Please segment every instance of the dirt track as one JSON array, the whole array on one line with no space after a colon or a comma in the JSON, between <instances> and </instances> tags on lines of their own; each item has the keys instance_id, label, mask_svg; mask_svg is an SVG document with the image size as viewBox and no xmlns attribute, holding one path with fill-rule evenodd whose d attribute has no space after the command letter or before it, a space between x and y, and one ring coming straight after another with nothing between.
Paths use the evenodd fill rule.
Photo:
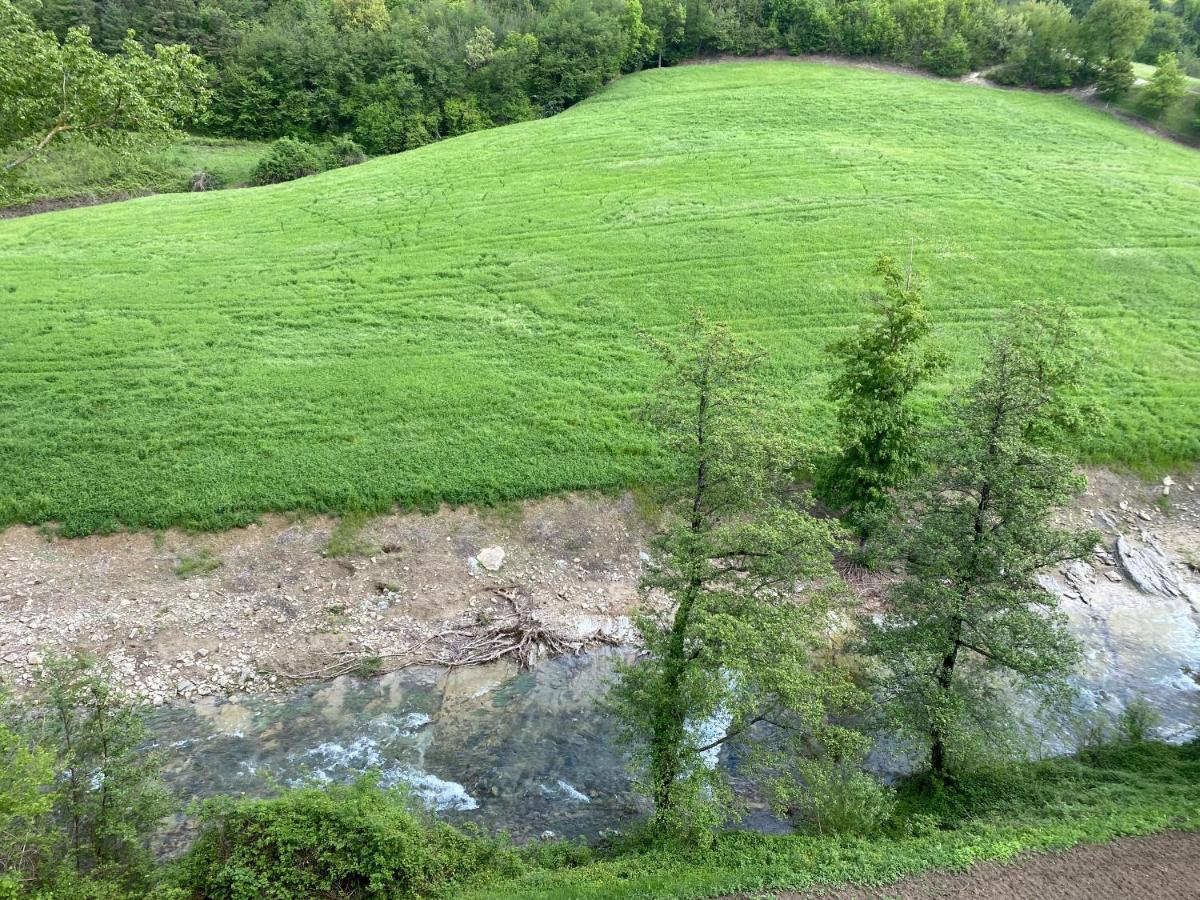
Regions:
<instances>
[{"instance_id":1,"label":"dirt track","mask_svg":"<svg viewBox=\"0 0 1200 900\"><path fill-rule=\"evenodd\" d=\"M928 898L983 898L987 900L1137 900L1142 897L1157 900L1197 900L1200 896L1200 834L1172 832L1146 837L1121 839L1105 844L1081 846L1062 853L1039 854L1008 865L993 863L977 864L963 874L931 873L906 879L882 888L855 888L825 893L781 894L778 900L808 900L819 897L834 900L921 900Z\"/></svg>"}]
</instances>

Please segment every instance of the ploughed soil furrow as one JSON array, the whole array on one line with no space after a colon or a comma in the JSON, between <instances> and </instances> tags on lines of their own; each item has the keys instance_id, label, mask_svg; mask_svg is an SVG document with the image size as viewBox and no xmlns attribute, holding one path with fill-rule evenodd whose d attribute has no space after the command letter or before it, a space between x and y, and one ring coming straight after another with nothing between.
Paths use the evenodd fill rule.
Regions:
<instances>
[{"instance_id":1,"label":"ploughed soil furrow","mask_svg":"<svg viewBox=\"0 0 1200 900\"><path fill-rule=\"evenodd\" d=\"M986 900L1085 900L1197 900L1200 896L1200 833L1168 832L1146 837L1124 838L1105 844L1080 846L1061 853L1036 854L1011 864L981 863L960 874L937 872L909 878L885 887L843 889L826 893L782 894L779 900L820 897L835 900L913 900L967 898Z\"/></svg>"}]
</instances>

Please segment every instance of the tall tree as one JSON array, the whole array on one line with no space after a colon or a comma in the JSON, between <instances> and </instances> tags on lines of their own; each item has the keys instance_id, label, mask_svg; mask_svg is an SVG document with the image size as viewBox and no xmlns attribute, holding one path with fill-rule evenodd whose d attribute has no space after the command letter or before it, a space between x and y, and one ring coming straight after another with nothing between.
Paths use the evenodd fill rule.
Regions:
<instances>
[{"instance_id":1,"label":"tall tree","mask_svg":"<svg viewBox=\"0 0 1200 900\"><path fill-rule=\"evenodd\" d=\"M1138 98L1139 105L1155 115L1160 115L1168 108L1183 98L1186 92L1186 84L1185 77L1179 65L1177 56L1173 53L1159 55L1156 70L1149 83L1142 91Z\"/></svg>"},{"instance_id":2,"label":"tall tree","mask_svg":"<svg viewBox=\"0 0 1200 900\"><path fill-rule=\"evenodd\" d=\"M1075 330L1064 310L1021 307L993 343L980 378L964 396L951 404L949 423L938 442L932 470L906 497L897 546L907 566L906 577L889 593L886 614L863 622L863 650L882 667L881 692L897 725L926 744L933 773L945 779L956 750L968 744L979 722L998 712L991 693L995 676L1015 686L1048 688L1060 684L1077 659L1077 649L1053 597L1036 581L1038 569L1087 554L1096 539L1095 534L1059 529L1050 522L1053 510L1068 501L1083 485L1066 451L1068 437L1084 421L1073 395L1081 380L1082 362Z\"/></svg>"},{"instance_id":3,"label":"tall tree","mask_svg":"<svg viewBox=\"0 0 1200 900\"><path fill-rule=\"evenodd\" d=\"M0 146L9 152L3 170L11 171L43 151L53 140L68 136L130 149L143 142L172 135L177 127L200 116L207 102L206 78L199 59L183 45L157 46L150 54L128 33L120 54L110 57L92 47L88 28L71 28L62 42L53 33L37 30L31 19L8 0L0 0L0 109Z\"/></svg>"},{"instance_id":4,"label":"tall tree","mask_svg":"<svg viewBox=\"0 0 1200 900\"><path fill-rule=\"evenodd\" d=\"M800 451L787 428L773 426L764 414L764 391L753 379L759 356L736 342L724 327L712 326L697 314L676 346L655 345L666 367L646 416L661 436L670 467L661 498L665 525L654 541L655 561L640 585L645 595L669 597L674 609L663 619L647 614L638 621L645 644L645 656L624 670L612 696L624 738L633 746L644 788L654 802L654 828L661 834L702 831L728 816L732 798L715 758L725 744L745 740L755 724L769 721L783 730L773 749L784 753L807 741L846 749L855 743L851 733L827 724L827 711L849 707L859 696L858 690L838 672L813 663L828 621L831 590L819 584L832 581L831 552L839 542L835 524L806 514L802 496L786 496ZM762 759L763 770L780 768ZM811 585L798 594L797 584Z\"/></svg>"},{"instance_id":5,"label":"tall tree","mask_svg":"<svg viewBox=\"0 0 1200 900\"><path fill-rule=\"evenodd\" d=\"M1083 45L1092 58L1097 61L1121 57L1130 57L1140 47L1149 31L1153 15L1148 0L1096 0L1088 10L1082 22L1081 28Z\"/></svg>"},{"instance_id":6,"label":"tall tree","mask_svg":"<svg viewBox=\"0 0 1200 900\"><path fill-rule=\"evenodd\" d=\"M845 520L865 539L872 523L887 509L893 492L916 472L920 461L918 446L918 419L910 398L919 385L943 364L942 356L924 345L930 331L919 283L910 268L903 273L891 257L884 255L876 262L872 273L883 280L883 292L873 295L874 314L852 334L834 343L830 349L841 367L829 390L835 406L842 450L823 477L822 493L829 504L845 510Z\"/></svg>"}]
</instances>

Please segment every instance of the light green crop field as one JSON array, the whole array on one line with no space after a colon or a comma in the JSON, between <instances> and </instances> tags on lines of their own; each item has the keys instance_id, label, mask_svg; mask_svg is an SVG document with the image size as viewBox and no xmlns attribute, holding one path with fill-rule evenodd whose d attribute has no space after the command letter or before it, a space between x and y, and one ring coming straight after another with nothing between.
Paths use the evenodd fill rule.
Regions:
<instances>
[{"instance_id":1,"label":"light green crop field","mask_svg":"<svg viewBox=\"0 0 1200 900\"><path fill-rule=\"evenodd\" d=\"M67 534L130 525L224 527L273 509L338 510L501 500L567 489L617 488L654 477L654 445L629 414L647 392L655 367L636 336L639 328L666 336L697 306L769 350L772 382L809 413L809 428L820 433L829 341L864 315L871 262L882 250L904 255L912 241L941 342L955 359L936 390L947 392L970 378L997 314L1016 301L1058 297L1075 308L1095 349L1094 393L1111 418L1087 436L1081 456L1132 462L1200 459L1200 154L1133 129L1068 97L997 90L852 68L781 62L682 67L633 75L558 117L475 134L285 185L200 195L166 196L0 222L0 521L62 521Z\"/></svg>"}]
</instances>

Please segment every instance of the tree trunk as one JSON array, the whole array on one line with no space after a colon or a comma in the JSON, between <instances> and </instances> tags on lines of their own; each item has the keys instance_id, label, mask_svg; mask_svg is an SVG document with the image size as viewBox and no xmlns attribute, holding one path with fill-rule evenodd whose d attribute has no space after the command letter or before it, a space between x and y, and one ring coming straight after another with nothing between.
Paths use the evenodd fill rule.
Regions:
<instances>
[{"instance_id":1,"label":"tree trunk","mask_svg":"<svg viewBox=\"0 0 1200 900\"><path fill-rule=\"evenodd\" d=\"M945 654L938 670L936 678L939 691L944 697L951 690L959 645L958 641L961 634L961 621L955 625L955 635L950 651ZM946 736L937 724L931 730L930 763L933 774L940 780L948 781L945 740Z\"/></svg>"}]
</instances>

